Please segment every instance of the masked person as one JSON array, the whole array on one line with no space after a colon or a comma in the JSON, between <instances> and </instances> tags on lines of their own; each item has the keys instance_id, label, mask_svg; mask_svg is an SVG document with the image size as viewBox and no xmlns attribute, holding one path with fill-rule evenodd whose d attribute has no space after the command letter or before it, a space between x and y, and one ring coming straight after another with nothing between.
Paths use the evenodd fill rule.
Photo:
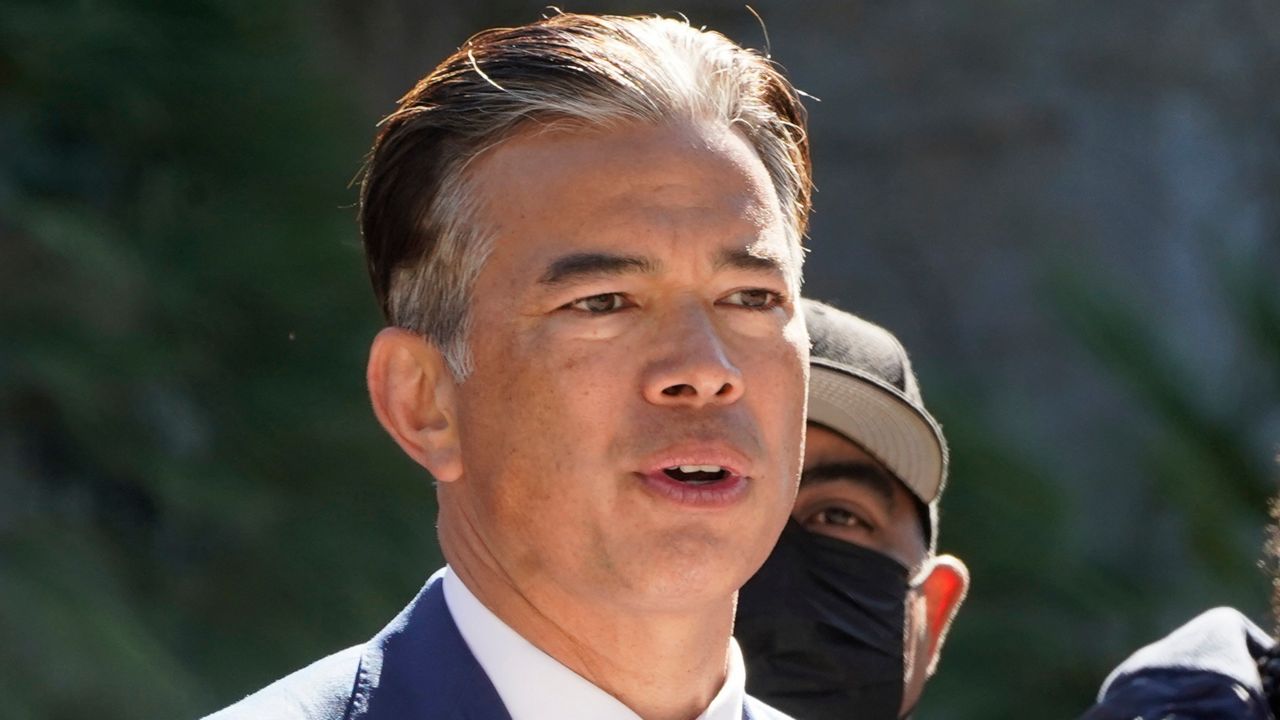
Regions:
<instances>
[{"instance_id":1,"label":"masked person","mask_svg":"<svg viewBox=\"0 0 1280 720\"><path fill-rule=\"evenodd\" d=\"M936 555L937 503L946 479L948 450L940 427L925 408L907 355L899 340L885 329L823 303L801 301L811 340L808 421L802 479L792 516L771 556L740 593L735 633L747 663L749 692L801 720L886 720L906 716L917 702L927 679L935 669L947 630L968 589L968 571L957 557Z\"/></svg>"}]
</instances>

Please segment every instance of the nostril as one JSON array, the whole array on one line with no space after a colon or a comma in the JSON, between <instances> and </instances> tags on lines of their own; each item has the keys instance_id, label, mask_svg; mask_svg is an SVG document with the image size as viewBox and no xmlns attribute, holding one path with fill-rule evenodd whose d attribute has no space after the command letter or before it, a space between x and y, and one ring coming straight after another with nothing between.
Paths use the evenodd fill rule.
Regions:
<instances>
[{"instance_id":1,"label":"nostril","mask_svg":"<svg viewBox=\"0 0 1280 720\"><path fill-rule=\"evenodd\" d=\"M725 396L731 394L734 389L731 383L725 383L716 393L717 396Z\"/></svg>"},{"instance_id":2,"label":"nostril","mask_svg":"<svg viewBox=\"0 0 1280 720\"><path fill-rule=\"evenodd\" d=\"M687 384L677 384L666 387L662 391L663 395L673 397L677 397L688 394L694 390L692 386Z\"/></svg>"}]
</instances>

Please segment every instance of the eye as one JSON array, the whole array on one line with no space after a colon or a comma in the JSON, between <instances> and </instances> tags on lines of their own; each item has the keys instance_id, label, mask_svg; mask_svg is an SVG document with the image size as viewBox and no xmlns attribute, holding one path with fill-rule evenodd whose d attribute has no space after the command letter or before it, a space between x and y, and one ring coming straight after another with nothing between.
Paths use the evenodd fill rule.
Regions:
<instances>
[{"instance_id":1,"label":"eye","mask_svg":"<svg viewBox=\"0 0 1280 720\"><path fill-rule=\"evenodd\" d=\"M621 310L632 305L622 293L603 293L578 299L563 306L566 308L590 314L607 314Z\"/></svg>"},{"instance_id":2,"label":"eye","mask_svg":"<svg viewBox=\"0 0 1280 720\"><path fill-rule=\"evenodd\" d=\"M780 294L767 289L757 288L751 288L733 292L724 298L723 302L753 310L767 310L777 306L782 300Z\"/></svg>"},{"instance_id":3,"label":"eye","mask_svg":"<svg viewBox=\"0 0 1280 720\"><path fill-rule=\"evenodd\" d=\"M808 516L802 524L812 529L816 526L830 526L859 529L870 531L874 529L869 523L851 511L840 507L831 506L822 509Z\"/></svg>"}]
</instances>

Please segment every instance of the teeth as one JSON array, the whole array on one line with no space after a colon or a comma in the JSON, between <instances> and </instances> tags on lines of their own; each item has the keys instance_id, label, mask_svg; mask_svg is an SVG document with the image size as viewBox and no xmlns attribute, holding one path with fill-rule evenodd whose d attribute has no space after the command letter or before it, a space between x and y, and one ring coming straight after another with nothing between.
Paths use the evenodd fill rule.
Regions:
<instances>
[{"instance_id":1,"label":"teeth","mask_svg":"<svg viewBox=\"0 0 1280 720\"><path fill-rule=\"evenodd\" d=\"M722 467L717 465L682 465L677 467L679 471L686 474L695 472L714 473L722 471Z\"/></svg>"}]
</instances>

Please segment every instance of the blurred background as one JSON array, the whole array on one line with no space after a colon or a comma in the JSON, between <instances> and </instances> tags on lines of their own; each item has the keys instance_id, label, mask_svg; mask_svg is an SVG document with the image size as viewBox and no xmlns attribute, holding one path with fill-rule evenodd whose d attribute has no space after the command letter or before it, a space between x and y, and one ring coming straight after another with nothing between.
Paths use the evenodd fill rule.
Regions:
<instances>
[{"instance_id":1,"label":"blurred background","mask_svg":"<svg viewBox=\"0 0 1280 720\"><path fill-rule=\"evenodd\" d=\"M382 434L368 408L363 382L365 352L380 323L360 258L351 185L378 121L412 83L477 29L534 20L545 6L519 0L343 0L281 1L2 0L0 7L0 686L6 719L198 717L326 653L367 639L397 612L438 564L431 481ZM1132 651L1210 604L1234 604L1268 627L1266 577L1258 566L1280 430L1280 6L1267 1L754 1L768 35L740 0L689 0L683 3L579 2L566 10L683 13L749 46L769 49L810 101L817 186L806 291L891 327L905 340L953 447L953 475L943 503L941 547L968 561L974 584L918 717L936 720L1072 716L1087 706L1107 670Z\"/></svg>"}]
</instances>

